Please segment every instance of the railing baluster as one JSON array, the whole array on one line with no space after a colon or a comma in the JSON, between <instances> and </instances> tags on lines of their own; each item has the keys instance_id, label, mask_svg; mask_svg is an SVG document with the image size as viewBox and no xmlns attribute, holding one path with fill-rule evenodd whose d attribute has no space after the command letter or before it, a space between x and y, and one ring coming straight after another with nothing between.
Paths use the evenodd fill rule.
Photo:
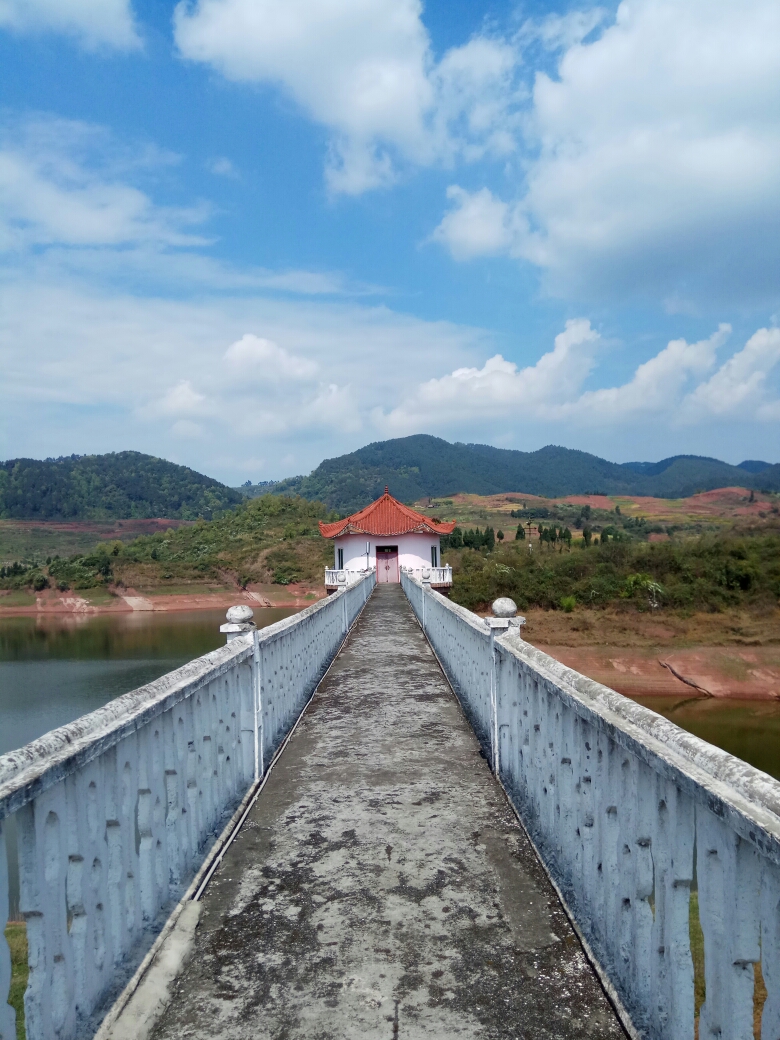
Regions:
<instances>
[{"instance_id":1,"label":"railing baluster","mask_svg":"<svg viewBox=\"0 0 780 1040\"><path fill-rule=\"evenodd\" d=\"M11 980L11 959L9 947L5 937L5 930L9 912L9 888L7 852L5 833L5 822L0 818L0 1040L16 1040L15 1012L7 1002Z\"/></svg>"},{"instance_id":2,"label":"railing baluster","mask_svg":"<svg viewBox=\"0 0 780 1040\"><path fill-rule=\"evenodd\" d=\"M761 891L761 968L767 995L762 1014L761 1025L761 1040L775 1040L780 1034L780 876L774 866L765 860L762 864Z\"/></svg>"},{"instance_id":3,"label":"railing baluster","mask_svg":"<svg viewBox=\"0 0 780 1040\"><path fill-rule=\"evenodd\" d=\"M719 1037L723 1040L747 1040L752 1037L753 1015L754 963L760 960L758 908L758 872L755 853L710 811L700 808L696 815L697 867L700 921L704 937L706 1000L701 1010L699 1032L700 1040Z\"/></svg>"}]
</instances>

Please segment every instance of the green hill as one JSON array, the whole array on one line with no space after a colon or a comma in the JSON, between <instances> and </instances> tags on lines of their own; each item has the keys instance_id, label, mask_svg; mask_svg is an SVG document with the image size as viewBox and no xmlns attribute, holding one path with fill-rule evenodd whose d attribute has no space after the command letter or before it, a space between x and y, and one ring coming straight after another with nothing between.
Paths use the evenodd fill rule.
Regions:
<instances>
[{"instance_id":1,"label":"green hill","mask_svg":"<svg viewBox=\"0 0 780 1040\"><path fill-rule=\"evenodd\" d=\"M48 460L16 459L0 463L0 519L73 520L96 520L157 517L185 519L210 518L217 512L234 506L242 500L241 494L215 480L186 467L137 452L126 451L102 455L74 456Z\"/></svg>"},{"instance_id":2,"label":"green hill","mask_svg":"<svg viewBox=\"0 0 780 1040\"><path fill-rule=\"evenodd\" d=\"M696 456L676 456L657 463L613 463L581 451L550 445L534 452L501 449L486 445L453 443L432 436L418 435L370 444L350 454L323 461L310 475L295 477L261 489L263 493L298 494L310 500L320 500L343 513L353 512L378 496L387 484L392 494L408 503L427 496L440 497L462 492L485 495L506 492L520 492L550 497L599 492L610 494L647 495L669 498L685 497L700 491L735 485L758 489L780 490L780 466L751 460L736 467L715 459Z\"/></svg>"}]
</instances>

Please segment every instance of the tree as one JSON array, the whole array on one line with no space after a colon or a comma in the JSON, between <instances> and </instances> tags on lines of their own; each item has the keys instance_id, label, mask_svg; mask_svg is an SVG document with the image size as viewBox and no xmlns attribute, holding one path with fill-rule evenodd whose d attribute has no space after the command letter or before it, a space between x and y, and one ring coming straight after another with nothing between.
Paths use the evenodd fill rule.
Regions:
<instances>
[{"instance_id":1,"label":"tree","mask_svg":"<svg viewBox=\"0 0 780 1040\"><path fill-rule=\"evenodd\" d=\"M504 538L504 535L503 531L499 529L496 533L496 538L497 538L499 542L503 542Z\"/></svg>"},{"instance_id":2,"label":"tree","mask_svg":"<svg viewBox=\"0 0 780 1040\"><path fill-rule=\"evenodd\" d=\"M590 547L592 540L592 530L587 526L583 528L583 540L586 547Z\"/></svg>"},{"instance_id":3,"label":"tree","mask_svg":"<svg viewBox=\"0 0 780 1040\"><path fill-rule=\"evenodd\" d=\"M516 535L516 540L525 540L525 531L522 523L520 523L517 528Z\"/></svg>"}]
</instances>

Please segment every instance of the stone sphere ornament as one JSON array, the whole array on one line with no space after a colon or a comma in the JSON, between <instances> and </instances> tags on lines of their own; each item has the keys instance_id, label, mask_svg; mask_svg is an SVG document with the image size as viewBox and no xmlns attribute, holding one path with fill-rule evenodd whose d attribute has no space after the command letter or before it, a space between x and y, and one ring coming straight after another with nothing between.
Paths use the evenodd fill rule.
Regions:
<instances>
[{"instance_id":1,"label":"stone sphere ornament","mask_svg":"<svg viewBox=\"0 0 780 1040\"><path fill-rule=\"evenodd\" d=\"M517 606L511 598L507 597L500 597L493 602L491 608L493 615L498 618L512 618L516 616L517 612Z\"/></svg>"},{"instance_id":2,"label":"stone sphere ornament","mask_svg":"<svg viewBox=\"0 0 780 1040\"><path fill-rule=\"evenodd\" d=\"M236 605L231 607L227 610L226 617L228 622L234 624L241 624L253 620L253 610L247 605Z\"/></svg>"}]
</instances>

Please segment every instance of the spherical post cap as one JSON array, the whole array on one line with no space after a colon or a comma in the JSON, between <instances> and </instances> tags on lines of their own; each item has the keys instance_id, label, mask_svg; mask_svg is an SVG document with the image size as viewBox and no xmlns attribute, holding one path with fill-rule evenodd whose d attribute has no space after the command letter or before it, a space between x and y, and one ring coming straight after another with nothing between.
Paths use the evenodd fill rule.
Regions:
<instances>
[{"instance_id":1,"label":"spherical post cap","mask_svg":"<svg viewBox=\"0 0 780 1040\"><path fill-rule=\"evenodd\" d=\"M505 597L500 597L493 602L491 607L493 615L498 618L513 618L517 613L517 606L511 598Z\"/></svg>"},{"instance_id":2,"label":"spherical post cap","mask_svg":"<svg viewBox=\"0 0 780 1040\"><path fill-rule=\"evenodd\" d=\"M248 605L236 605L230 607L227 611L226 615L228 623L239 624L245 623L252 620L253 616L253 611Z\"/></svg>"}]
</instances>

